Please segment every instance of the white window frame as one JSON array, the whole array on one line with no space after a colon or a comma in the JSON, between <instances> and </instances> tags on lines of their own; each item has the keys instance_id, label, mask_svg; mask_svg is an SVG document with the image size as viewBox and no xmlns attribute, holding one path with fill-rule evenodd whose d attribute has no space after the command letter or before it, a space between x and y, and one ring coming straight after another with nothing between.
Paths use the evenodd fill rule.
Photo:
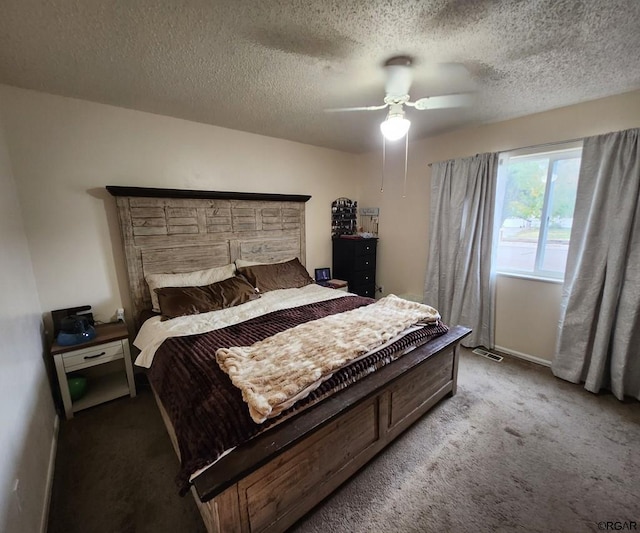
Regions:
<instances>
[{"instance_id":1,"label":"white window frame","mask_svg":"<svg viewBox=\"0 0 640 533\"><path fill-rule=\"evenodd\" d=\"M571 142L553 144L553 147L545 146L531 147L500 153L499 162L497 196L501 190L500 181L506 186L507 172L509 161L530 158L538 158L545 157L549 159L543 203L540 220L540 230L538 237L533 271L521 270L503 267L498 269L495 265L500 228L496 222L501 219L502 206L496 206L494 226L492 268L495 274L524 278L560 282L564 279L565 273L542 269L544 259L545 247L549 226L549 211L553 195L551 190L553 170L556 162L560 160L581 157L583 145L583 141L573 141Z\"/></svg>"}]
</instances>

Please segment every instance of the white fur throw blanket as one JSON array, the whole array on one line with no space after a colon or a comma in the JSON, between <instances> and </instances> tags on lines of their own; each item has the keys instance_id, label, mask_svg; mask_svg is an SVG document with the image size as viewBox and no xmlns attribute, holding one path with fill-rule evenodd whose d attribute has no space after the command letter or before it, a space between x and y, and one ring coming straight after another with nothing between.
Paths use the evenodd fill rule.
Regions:
<instances>
[{"instance_id":1,"label":"white fur throw blanket","mask_svg":"<svg viewBox=\"0 0 640 533\"><path fill-rule=\"evenodd\" d=\"M290 406L292 398L297 400L309 394L334 372L360 356L382 345L413 324L433 322L441 317L435 309L429 306L405 300L393 295L389 295L370 305L305 323L279 333L247 347L233 347L217 350L216 359L222 370L228 374L233 384L241 390L244 401L248 404L252 419L258 424L283 410L281 406Z\"/></svg>"}]
</instances>

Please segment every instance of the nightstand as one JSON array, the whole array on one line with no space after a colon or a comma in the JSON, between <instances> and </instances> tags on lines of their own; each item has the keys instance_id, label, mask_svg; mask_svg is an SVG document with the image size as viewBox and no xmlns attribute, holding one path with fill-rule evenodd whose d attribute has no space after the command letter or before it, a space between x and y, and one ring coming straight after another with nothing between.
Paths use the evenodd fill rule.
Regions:
<instances>
[{"instance_id":1,"label":"nightstand","mask_svg":"<svg viewBox=\"0 0 640 533\"><path fill-rule=\"evenodd\" d=\"M129 395L134 398L136 394L126 323L104 324L96 326L96 338L88 342L71 346L60 346L55 341L50 351L54 361L64 407L66 418L70 420L76 412L119 397ZM87 380L87 388L85 394L76 401L72 401L67 381L68 374L81 373Z\"/></svg>"}]
</instances>

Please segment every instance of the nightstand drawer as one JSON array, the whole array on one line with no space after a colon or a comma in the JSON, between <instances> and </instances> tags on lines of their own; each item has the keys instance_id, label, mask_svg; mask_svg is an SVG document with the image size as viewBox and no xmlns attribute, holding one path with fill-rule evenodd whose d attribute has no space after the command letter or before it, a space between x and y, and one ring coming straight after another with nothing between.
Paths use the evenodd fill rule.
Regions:
<instances>
[{"instance_id":1,"label":"nightstand drawer","mask_svg":"<svg viewBox=\"0 0 640 533\"><path fill-rule=\"evenodd\" d=\"M124 357L122 342L119 340L108 343L68 352L64 353L62 357L65 371L73 371L103 363L119 359Z\"/></svg>"}]
</instances>

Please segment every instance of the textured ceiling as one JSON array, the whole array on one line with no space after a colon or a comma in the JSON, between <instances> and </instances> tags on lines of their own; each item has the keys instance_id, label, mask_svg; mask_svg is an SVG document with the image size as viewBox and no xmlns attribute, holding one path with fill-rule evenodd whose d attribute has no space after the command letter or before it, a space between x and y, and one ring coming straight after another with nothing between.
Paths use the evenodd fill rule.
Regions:
<instances>
[{"instance_id":1,"label":"textured ceiling","mask_svg":"<svg viewBox=\"0 0 640 533\"><path fill-rule=\"evenodd\" d=\"M451 130L467 125L503 120L640 88L640 0L386 0L353 1L233 0L1 0L0 5L0 83L156 113L348 151L375 150L381 143L378 125L384 118L385 111L332 114L322 112L326 108L379 104L384 96L384 60L403 53L414 58L412 98L474 90L475 100L470 108L406 112L412 122L411 139Z\"/></svg>"}]
</instances>

